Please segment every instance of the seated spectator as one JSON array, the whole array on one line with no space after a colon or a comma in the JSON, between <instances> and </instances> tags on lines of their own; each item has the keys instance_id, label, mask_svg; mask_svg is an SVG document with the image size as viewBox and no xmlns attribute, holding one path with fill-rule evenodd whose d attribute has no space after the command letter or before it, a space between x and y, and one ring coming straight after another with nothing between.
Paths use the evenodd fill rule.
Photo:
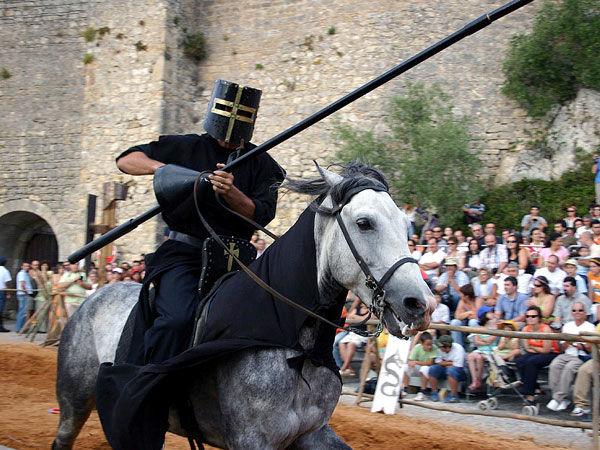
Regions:
<instances>
[{"instance_id":1,"label":"seated spectator","mask_svg":"<svg viewBox=\"0 0 600 450\"><path fill-rule=\"evenodd\" d=\"M581 239L583 233L588 233L592 234L592 230L591 226L592 222L592 218L589 216L584 216L581 220L581 225L577 226L575 235L577 239Z\"/></svg>"},{"instance_id":2,"label":"seated spectator","mask_svg":"<svg viewBox=\"0 0 600 450\"><path fill-rule=\"evenodd\" d=\"M133 267L130 271L131 280L138 283L141 283L142 281L141 266L136 266L138 267Z\"/></svg>"},{"instance_id":3,"label":"seated spectator","mask_svg":"<svg viewBox=\"0 0 600 450\"><path fill-rule=\"evenodd\" d=\"M475 327L479 326L479 322L477 314L480 305L477 305L475 298L473 289L471 285L468 284L460 288L460 300L456 309L453 320L451 320L450 325L455 326L466 326ZM458 331L450 331L454 342L464 347L464 337L462 332Z\"/></svg>"},{"instance_id":4,"label":"seated spectator","mask_svg":"<svg viewBox=\"0 0 600 450\"><path fill-rule=\"evenodd\" d=\"M465 204L463 207L464 220L465 224L469 225L481 222L483 219L483 215L485 211L485 206L479 199L469 204Z\"/></svg>"},{"instance_id":5,"label":"seated spectator","mask_svg":"<svg viewBox=\"0 0 600 450\"><path fill-rule=\"evenodd\" d=\"M562 411L567 409L570 403L567 398L571 388L572 383L579 368L585 360L590 359L591 344L576 342L563 342L561 345L564 352L553 359L550 365L549 374L549 382L552 393L552 398L546 406L553 411ZM595 326L586 320L587 309L582 302L575 302L572 306L572 313L574 320L566 323L562 328L562 333L575 334L582 332L591 332L595 331Z\"/></svg>"},{"instance_id":6,"label":"seated spectator","mask_svg":"<svg viewBox=\"0 0 600 450\"><path fill-rule=\"evenodd\" d=\"M574 278L576 282L576 289L578 293L587 296L588 292L587 277L584 277L578 274L578 264L577 260L573 259L568 259L564 264L563 268L568 277Z\"/></svg>"},{"instance_id":7,"label":"seated spectator","mask_svg":"<svg viewBox=\"0 0 600 450\"><path fill-rule=\"evenodd\" d=\"M477 240L480 247L482 249L485 244L484 239L485 236L483 231L483 227L478 223L476 223L469 226L472 234L472 238Z\"/></svg>"},{"instance_id":8,"label":"seated spectator","mask_svg":"<svg viewBox=\"0 0 600 450\"><path fill-rule=\"evenodd\" d=\"M419 343L413 347L409 356L408 361L403 374L403 386L408 386L410 377L420 377L420 391L414 399L416 401L421 401L425 400L424 392L427 388L429 381L429 369L432 366L437 355L438 349L433 343L433 339L431 334L427 332L422 332L419 337Z\"/></svg>"},{"instance_id":9,"label":"seated spectator","mask_svg":"<svg viewBox=\"0 0 600 450\"><path fill-rule=\"evenodd\" d=\"M562 283L564 279L567 275L564 271L559 268L559 261L557 255L550 255L545 262L545 267L536 270L534 274L534 278L542 276L547 280L549 285L550 291L553 295L558 295L562 290Z\"/></svg>"},{"instance_id":10,"label":"seated spectator","mask_svg":"<svg viewBox=\"0 0 600 450\"><path fill-rule=\"evenodd\" d=\"M468 250L463 254L459 260L460 262L460 269L465 272L470 273L474 273L481 268L480 253L480 245L477 239L471 239L468 244Z\"/></svg>"},{"instance_id":11,"label":"seated spectator","mask_svg":"<svg viewBox=\"0 0 600 450\"><path fill-rule=\"evenodd\" d=\"M507 277L504 282L505 294L500 296L496 304L495 313L497 318L505 321L510 320L518 324L517 326L525 322L525 315L527 298L525 294L518 293L517 288L518 282L515 277Z\"/></svg>"},{"instance_id":12,"label":"seated spectator","mask_svg":"<svg viewBox=\"0 0 600 450\"><path fill-rule=\"evenodd\" d=\"M431 315L430 323L435 324L450 324L450 311L447 305L443 304L441 300L441 295L437 294L436 293L435 297L437 305L435 309ZM436 333L436 330L427 330L431 333Z\"/></svg>"},{"instance_id":13,"label":"seated spectator","mask_svg":"<svg viewBox=\"0 0 600 450\"><path fill-rule=\"evenodd\" d=\"M467 355L467 359L472 381L468 388L471 391L476 391L481 388L484 364L484 355L488 355L492 354L494 348L498 341L498 337L485 334L474 334L472 337L472 342L477 348ZM493 312L488 312L479 320L479 325L491 329L496 329L496 320Z\"/></svg>"},{"instance_id":14,"label":"seated spectator","mask_svg":"<svg viewBox=\"0 0 600 450\"><path fill-rule=\"evenodd\" d=\"M588 293L591 300L594 305L600 303L600 258L592 258L588 260L589 265L588 280ZM599 317L596 314L595 317Z\"/></svg>"},{"instance_id":15,"label":"seated spectator","mask_svg":"<svg viewBox=\"0 0 600 450\"><path fill-rule=\"evenodd\" d=\"M124 273L123 269L119 267L116 267L112 269L111 274L111 278L108 284L112 284L123 281Z\"/></svg>"},{"instance_id":16,"label":"seated spectator","mask_svg":"<svg viewBox=\"0 0 600 450\"><path fill-rule=\"evenodd\" d=\"M530 250L526 247L521 247L517 238L514 234L513 235L509 235L506 241L506 246L508 254L508 261L509 265L512 262L517 263L518 269L527 273L533 275L535 268L531 261L531 254Z\"/></svg>"},{"instance_id":17,"label":"seated spectator","mask_svg":"<svg viewBox=\"0 0 600 450\"><path fill-rule=\"evenodd\" d=\"M438 386L438 381L447 378L451 393L447 395L444 401L450 403L455 403L459 401L458 392L458 383L466 380L466 374L464 370L465 351L462 346L453 342L452 337L448 335L443 335L438 340L438 355L435 360L435 364L430 367L429 372L430 382L432 391L430 399L435 402L439 401Z\"/></svg>"},{"instance_id":18,"label":"seated spectator","mask_svg":"<svg viewBox=\"0 0 600 450\"><path fill-rule=\"evenodd\" d=\"M447 244L447 242L443 236L443 232L442 227L438 225L432 228L433 236L437 241L438 246L442 251L446 252Z\"/></svg>"},{"instance_id":19,"label":"seated spectator","mask_svg":"<svg viewBox=\"0 0 600 450\"><path fill-rule=\"evenodd\" d=\"M577 214L577 209L575 205L571 205L566 208L566 215L567 216L562 219L564 222L566 227L569 227L574 228L575 226L575 221L579 218Z\"/></svg>"},{"instance_id":20,"label":"seated spectator","mask_svg":"<svg viewBox=\"0 0 600 450\"><path fill-rule=\"evenodd\" d=\"M351 363L357 348L360 348L368 342L368 338L364 337L352 332L351 332L340 340L339 348L343 363L339 373L343 376L355 376L355 374L351 367ZM358 323L368 317L369 311L367 307L357 298L353 304L347 316L347 322L352 323ZM366 331L366 325L357 325L355 327Z\"/></svg>"},{"instance_id":21,"label":"seated spectator","mask_svg":"<svg viewBox=\"0 0 600 450\"><path fill-rule=\"evenodd\" d=\"M455 259L458 263L461 254L458 249L458 240L453 236L451 236L446 239L447 246L445 250L447 254L445 258L451 258Z\"/></svg>"},{"instance_id":22,"label":"seated spectator","mask_svg":"<svg viewBox=\"0 0 600 450\"><path fill-rule=\"evenodd\" d=\"M485 303L488 298L493 297L493 289L494 283L491 277L491 274L489 270L485 268L483 268L478 271L478 276L473 278L471 281L471 284L474 290L475 296L481 303Z\"/></svg>"},{"instance_id":23,"label":"seated spectator","mask_svg":"<svg viewBox=\"0 0 600 450\"><path fill-rule=\"evenodd\" d=\"M581 417L591 412L590 404L589 400L590 396L590 391L593 381L593 368L594 362L592 358L582 364L578 369L573 392L573 396L574 408L570 414L574 417ZM596 333L600 333L600 323L595 329Z\"/></svg>"},{"instance_id":24,"label":"seated spectator","mask_svg":"<svg viewBox=\"0 0 600 450\"><path fill-rule=\"evenodd\" d=\"M516 357L520 355L521 351L520 352L519 338L501 337L496 348L494 349L494 353L499 356L505 361L513 361ZM517 331L517 324L513 321L509 320L498 323L497 328L500 330Z\"/></svg>"},{"instance_id":25,"label":"seated spectator","mask_svg":"<svg viewBox=\"0 0 600 450\"><path fill-rule=\"evenodd\" d=\"M524 216L521 221L521 234L525 239L529 238L531 234L533 229L538 229L542 231L547 227L547 221L543 217L539 216L539 207L536 205L532 205L530 209L530 214Z\"/></svg>"},{"instance_id":26,"label":"seated spectator","mask_svg":"<svg viewBox=\"0 0 600 450\"><path fill-rule=\"evenodd\" d=\"M495 235L489 234L484 236L484 240L486 247L481 252L479 256L480 258L481 266L489 269L494 274L501 272L504 269L508 262L508 256L506 247L500 244L497 244L497 239Z\"/></svg>"},{"instance_id":27,"label":"seated spectator","mask_svg":"<svg viewBox=\"0 0 600 450\"><path fill-rule=\"evenodd\" d=\"M572 309L575 302L581 302L585 307L587 317L591 312L591 302L588 297L577 292L576 282L573 277L567 276L563 283L563 288L564 294L560 295L556 300L552 315L554 318L554 322L556 325L561 327L567 323L573 321Z\"/></svg>"},{"instance_id":28,"label":"seated spectator","mask_svg":"<svg viewBox=\"0 0 600 450\"><path fill-rule=\"evenodd\" d=\"M417 261L421 258L422 254L422 252L418 250L416 246L416 242L412 239L408 239L408 245L410 253L411 253L411 257L417 260Z\"/></svg>"},{"instance_id":29,"label":"seated spectator","mask_svg":"<svg viewBox=\"0 0 600 450\"><path fill-rule=\"evenodd\" d=\"M463 254L464 253L468 250L468 243L464 235L462 230L455 230L453 234L456 239L458 244L457 246L459 253Z\"/></svg>"},{"instance_id":30,"label":"seated spectator","mask_svg":"<svg viewBox=\"0 0 600 450\"><path fill-rule=\"evenodd\" d=\"M569 255L569 251L564 247L563 243L563 239L561 235L555 232L551 232L549 236L549 246L542 248L539 252L541 257L545 263L551 255L557 256L559 264L561 264L568 259ZM600 228L600 221L599 226Z\"/></svg>"},{"instance_id":31,"label":"seated spectator","mask_svg":"<svg viewBox=\"0 0 600 450\"><path fill-rule=\"evenodd\" d=\"M423 229L422 232L422 236L420 242L421 245L424 246L428 245L428 241L433 238L433 233L431 229Z\"/></svg>"},{"instance_id":32,"label":"seated spectator","mask_svg":"<svg viewBox=\"0 0 600 450\"><path fill-rule=\"evenodd\" d=\"M445 259L446 255L442 250L438 248L438 244L436 238L432 238L427 241L428 247L426 252L419 260L419 264L422 270L424 270L428 277L433 281L437 280L439 273L439 269L442 262Z\"/></svg>"},{"instance_id":33,"label":"seated spectator","mask_svg":"<svg viewBox=\"0 0 600 450\"><path fill-rule=\"evenodd\" d=\"M541 369L551 363L554 358L558 355L558 346L556 341L537 339L522 339L521 343L525 352L514 360L521 377L522 384L521 391L529 405L536 403L535 395L539 387L537 383L538 374ZM522 332L548 333L552 333L551 328L542 322L542 310L537 306L529 306L525 314L527 325L523 328Z\"/></svg>"},{"instance_id":34,"label":"seated spectator","mask_svg":"<svg viewBox=\"0 0 600 450\"><path fill-rule=\"evenodd\" d=\"M543 231L536 228L531 231L531 239L530 243L526 246L530 251L532 265L537 269L543 266L543 259L540 255L540 250L545 247L545 235Z\"/></svg>"},{"instance_id":35,"label":"seated spectator","mask_svg":"<svg viewBox=\"0 0 600 450\"><path fill-rule=\"evenodd\" d=\"M563 245L572 252L573 247L578 245L578 242L576 237L575 236L575 229L571 227L567 227L564 234L563 239Z\"/></svg>"},{"instance_id":36,"label":"seated spectator","mask_svg":"<svg viewBox=\"0 0 600 450\"><path fill-rule=\"evenodd\" d=\"M538 276L534 278L532 296L527 301L527 306L537 306L542 312L542 321L550 318L554 309L555 298L550 291L550 287L547 278L543 276Z\"/></svg>"},{"instance_id":37,"label":"seated spectator","mask_svg":"<svg viewBox=\"0 0 600 450\"><path fill-rule=\"evenodd\" d=\"M517 279L517 292L528 295L532 292L530 287L531 283L532 275L524 272L519 274L518 264L513 261L508 264L502 273L498 274L493 278L494 286L492 295L496 297L505 294L504 281L507 277L511 276Z\"/></svg>"},{"instance_id":38,"label":"seated spectator","mask_svg":"<svg viewBox=\"0 0 600 450\"><path fill-rule=\"evenodd\" d=\"M90 286L90 289L86 289L86 297L88 297L94 293L95 293L98 288L99 282L99 278L98 271L95 269L89 271L88 278L88 282Z\"/></svg>"},{"instance_id":39,"label":"seated spectator","mask_svg":"<svg viewBox=\"0 0 600 450\"><path fill-rule=\"evenodd\" d=\"M465 285L469 285L469 280L467 276L464 272L458 270L457 265L457 260L454 258L446 258L444 262L446 271L439 277L435 286L435 291L441 295L442 295L442 302L446 304L450 309L451 312L455 311L459 302L460 296L460 288Z\"/></svg>"}]
</instances>

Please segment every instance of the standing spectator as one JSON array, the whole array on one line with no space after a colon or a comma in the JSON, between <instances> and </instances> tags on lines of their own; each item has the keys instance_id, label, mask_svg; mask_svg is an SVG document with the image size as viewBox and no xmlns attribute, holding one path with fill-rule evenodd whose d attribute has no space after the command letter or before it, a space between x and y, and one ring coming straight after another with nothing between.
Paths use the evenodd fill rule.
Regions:
<instances>
[{"instance_id":1,"label":"standing spectator","mask_svg":"<svg viewBox=\"0 0 600 450\"><path fill-rule=\"evenodd\" d=\"M94 269L89 272L88 277L88 282L90 285L90 289L86 289L86 298L90 296L94 293L95 293L98 288L99 284L99 275L97 270L95 269ZM135 270L137 269L133 269L131 270Z\"/></svg>"},{"instance_id":2,"label":"standing spectator","mask_svg":"<svg viewBox=\"0 0 600 450\"><path fill-rule=\"evenodd\" d=\"M549 382L552 393L552 398L546 407L553 411L559 411L566 410L570 403L567 398L571 388L572 383L579 368L585 360L590 359L591 344L576 342L562 342L563 353L557 356L550 365L549 370ZM583 303L579 302L575 302L572 307L572 313L574 320L566 323L562 328L563 333L573 334L577 335L581 332L595 332L595 326L586 320L587 309Z\"/></svg>"},{"instance_id":3,"label":"standing spectator","mask_svg":"<svg viewBox=\"0 0 600 450\"><path fill-rule=\"evenodd\" d=\"M551 315L554 309L555 297L551 292L549 282L545 276L538 276L534 278L532 296L527 301L527 307L534 306L539 308L542 314L542 320L550 318ZM562 288L562 280L561 282L561 290Z\"/></svg>"},{"instance_id":4,"label":"standing spectator","mask_svg":"<svg viewBox=\"0 0 600 450\"><path fill-rule=\"evenodd\" d=\"M435 364L430 367L429 372L430 382L432 390L430 399L435 402L439 401L438 386L438 381L447 378L452 394L447 395L444 401L450 403L455 403L459 401L458 392L458 383L466 380L466 374L464 370L465 352L462 346L453 342L452 337L448 335L443 335L438 340L438 355L435 360Z\"/></svg>"},{"instance_id":5,"label":"standing spectator","mask_svg":"<svg viewBox=\"0 0 600 450\"><path fill-rule=\"evenodd\" d=\"M108 284L112 284L123 281L124 275L123 269L120 268L120 267L116 267L112 269L111 274L111 278Z\"/></svg>"},{"instance_id":6,"label":"standing spectator","mask_svg":"<svg viewBox=\"0 0 600 450\"><path fill-rule=\"evenodd\" d=\"M485 205L481 202L479 198L470 204L465 204L463 207L464 220L465 224L469 225L481 222L483 219L483 215L485 211Z\"/></svg>"},{"instance_id":7,"label":"standing spectator","mask_svg":"<svg viewBox=\"0 0 600 450\"><path fill-rule=\"evenodd\" d=\"M596 198L596 203L600 205L600 172L599 167L600 155L597 154L593 156L593 160L592 173L594 174L594 178Z\"/></svg>"},{"instance_id":8,"label":"standing spectator","mask_svg":"<svg viewBox=\"0 0 600 450\"><path fill-rule=\"evenodd\" d=\"M546 261L546 267L541 268L536 270L534 274L534 279L543 276L548 282L550 290L553 295L558 295L562 290L562 283L567 274L563 270L558 267L559 263L558 257L555 255L550 255Z\"/></svg>"},{"instance_id":9,"label":"standing spectator","mask_svg":"<svg viewBox=\"0 0 600 450\"><path fill-rule=\"evenodd\" d=\"M521 221L522 235L524 238L528 239L533 228L537 228L543 231L547 226L547 221L543 217L539 216L539 207L536 205L532 205L530 209L530 214L524 216Z\"/></svg>"},{"instance_id":10,"label":"standing spectator","mask_svg":"<svg viewBox=\"0 0 600 450\"><path fill-rule=\"evenodd\" d=\"M30 264L27 262L23 262L21 266L21 270L18 272L16 280L17 286L17 293L18 307L15 331L20 332L26 322L26 318L29 306L33 301L33 288L31 278L29 274L30 268Z\"/></svg>"},{"instance_id":11,"label":"standing spectator","mask_svg":"<svg viewBox=\"0 0 600 450\"><path fill-rule=\"evenodd\" d=\"M65 295L64 300L66 311L69 318L73 315L84 300L86 296L86 290L91 289L91 285L86 281L85 273L79 271L78 263L71 263L68 271L61 276L59 287L63 290ZM118 269L122 271L119 267L114 270Z\"/></svg>"},{"instance_id":12,"label":"standing spectator","mask_svg":"<svg viewBox=\"0 0 600 450\"><path fill-rule=\"evenodd\" d=\"M481 251L480 245L477 239L474 238L469 241L468 246L468 250L464 253L460 259L460 266L461 270L467 273L473 273L480 269L481 267L480 253Z\"/></svg>"},{"instance_id":13,"label":"standing spectator","mask_svg":"<svg viewBox=\"0 0 600 450\"><path fill-rule=\"evenodd\" d=\"M527 298L526 294L522 294L517 291L518 282L516 278L508 276L504 281L504 288L506 293L498 298L495 309L496 318L506 321L510 320L517 324L523 324L525 321L525 315Z\"/></svg>"},{"instance_id":14,"label":"standing spectator","mask_svg":"<svg viewBox=\"0 0 600 450\"><path fill-rule=\"evenodd\" d=\"M411 236L415 233L415 229L416 213L415 207L410 203L406 202L408 203L404 203L404 205L402 209L403 211L406 215L409 221L408 235Z\"/></svg>"},{"instance_id":15,"label":"standing spectator","mask_svg":"<svg viewBox=\"0 0 600 450\"><path fill-rule=\"evenodd\" d=\"M449 325L456 326L465 326L476 327L479 325L478 314L479 305L477 304L472 286L469 284L461 287L460 290L461 297L455 312L453 321L452 319ZM458 331L451 331L450 333L454 341L464 347L464 336L462 332Z\"/></svg>"},{"instance_id":16,"label":"standing spectator","mask_svg":"<svg viewBox=\"0 0 600 450\"><path fill-rule=\"evenodd\" d=\"M415 376L420 378L420 391L414 399L416 401L421 401L425 400L425 396L424 392L427 388L429 383L429 368L433 365L439 349L433 343L433 339L431 334L427 332L423 332L419 337L419 342L411 351L403 375L403 386L408 386L410 377Z\"/></svg>"},{"instance_id":17,"label":"standing spectator","mask_svg":"<svg viewBox=\"0 0 600 450\"><path fill-rule=\"evenodd\" d=\"M566 208L566 215L567 216L562 219L564 222L566 227L569 228L575 228L575 221L579 218L577 215L577 210L575 205L571 205Z\"/></svg>"},{"instance_id":18,"label":"standing spectator","mask_svg":"<svg viewBox=\"0 0 600 450\"><path fill-rule=\"evenodd\" d=\"M451 312L455 311L461 297L460 291L461 287L468 285L472 289L469 283L469 279L465 273L457 269L457 260L454 258L446 258L445 263L446 270L438 279L434 290L441 295L444 303L449 307Z\"/></svg>"},{"instance_id":19,"label":"standing spectator","mask_svg":"<svg viewBox=\"0 0 600 450\"><path fill-rule=\"evenodd\" d=\"M551 232L549 236L549 246L541 249L539 253L543 261L546 262L550 256L554 255L559 259L559 263L563 263L569 256L569 252L563 245L563 239L561 235L555 232ZM599 232L600 230L600 220L598 223Z\"/></svg>"},{"instance_id":20,"label":"standing spectator","mask_svg":"<svg viewBox=\"0 0 600 450\"><path fill-rule=\"evenodd\" d=\"M5 256L0 256L0 332L6 332L10 331L3 326L3 316L5 304L6 296L5 290L8 282L12 280L10 273L5 267L7 260Z\"/></svg>"},{"instance_id":21,"label":"standing spectator","mask_svg":"<svg viewBox=\"0 0 600 450\"><path fill-rule=\"evenodd\" d=\"M480 253L480 258L481 266L489 269L494 274L502 272L508 261L508 256L506 248L503 245L497 244L497 239L495 235L487 234L484 239L486 246Z\"/></svg>"},{"instance_id":22,"label":"standing spectator","mask_svg":"<svg viewBox=\"0 0 600 450\"><path fill-rule=\"evenodd\" d=\"M572 277L575 279L577 287L577 293L587 296L588 292L587 277L585 278L578 274L578 264L577 260L573 259L568 259L564 264L563 268L568 277Z\"/></svg>"},{"instance_id":23,"label":"standing spectator","mask_svg":"<svg viewBox=\"0 0 600 450\"><path fill-rule=\"evenodd\" d=\"M580 366L576 377L573 394L574 408L570 414L572 417L581 417L591 412L589 398L590 400L590 391L593 381L593 366L596 362L592 359L585 362ZM596 328L595 332L600 333L600 323Z\"/></svg>"},{"instance_id":24,"label":"standing spectator","mask_svg":"<svg viewBox=\"0 0 600 450\"><path fill-rule=\"evenodd\" d=\"M551 363L558 353L558 346L556 341L539 339L521 339L524 352L521 356L517 357L515 361L518 370L521 376L522 386L521 391L528 403L536 403L535 398L536 390L539 389L537 381L538 374L541 369ZM527 324L522 331L526 332L543 333L552 333L551 328L542 322L542 313L539 307L535 306L529 306L526 311L525 315Z\"/></svg>"},{"instance_id":25,"label":"standing spectator","mask_svg":"<svg viewBox=\"0 0 600 450\"><path fill-rule=\"evenodd\" d=\"M445 252L438 248L437 240L434 238L432 238L427 242L428 246L426 253L421 257L419 261L419 265L421 268L434 283L437 278L439 271L439 267L446 256Z\"/></svg>"}]
</instances>

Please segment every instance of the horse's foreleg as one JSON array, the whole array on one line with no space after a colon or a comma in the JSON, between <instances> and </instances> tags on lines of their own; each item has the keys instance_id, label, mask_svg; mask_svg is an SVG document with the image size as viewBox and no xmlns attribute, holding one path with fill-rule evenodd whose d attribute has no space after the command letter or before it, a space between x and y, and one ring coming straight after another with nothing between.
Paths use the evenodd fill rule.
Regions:
<instances>
[{"instance_id":1,"label":"horse's foreleg","mask_svg":"<svg viewBox=\"0 0 600 450\"><path fill-rule=\"evenodd\" d=\"M290 450L300 450L304 449L317 450L321 449L325 450L340 449L351 449L327 424L321 428L315 431L307 433L299 437L292 445L287 448Z\"/></svg>"}]
</instances>

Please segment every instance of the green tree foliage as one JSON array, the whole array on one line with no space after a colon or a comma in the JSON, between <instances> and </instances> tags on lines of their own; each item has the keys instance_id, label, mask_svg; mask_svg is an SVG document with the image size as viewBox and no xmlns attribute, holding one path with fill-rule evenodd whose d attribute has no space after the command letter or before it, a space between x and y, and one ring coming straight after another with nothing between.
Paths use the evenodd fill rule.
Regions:
<instances>
[{"instance_id":1,"label":"green tree foliage","mask_svg":"<svg viewBox=\"0 0 600 450\"><path fill-rule=\"evenodd\" d=\"M455 225L461 222L463 204L478 197L483 190L475 175L480 171L480 160L469 151L470 137L466 118L454 115L450 99L438 86L428 87L422 84L413 84L408 86L404 94L391 98L387 119L390 133L379 136L372 131L357 130L347 125L337 125L334 136L340 141L340 148L335 157L344 162L356 159L381 168L386 174L392 187L392 193L397 201L408 201L438 212L443 223Z\"/></svg>"},{"instance_id":2,"label":"green tree foliage","mask_svg":"<svg viewBox=\"0 0 600 450\"><path fill-rule=\"evenodd\" d=\"M522 216L528 213L530 206L535 204L540 207L540 214L548 221L560 219L566 216L564 209L570 205L577 205L579 215L587 214L588 206L594 202L595 195L593 175L591 171L592 163L590 155L578 157L578 169L564 173L559 180L549 181L537 179L527 179L490 189L483 197L482 201L486 206L485 221L495 222L497 227L519 229Z\"/></svg>"},{"instance_id":3,"label":"green tree foliage","mask_svg":"<svg viewBox=\"0 0 600 450\"><path fill-rule=\"evenodd\" d=\"M514 37L502 69L506 77L502 92L516 101L534 117L545 115L553 105L561 104L575 97L579 88L584 87L600 90L600 2L596 0L546 0L536 18L532 33Z\"/></svg>"}]
</instances>

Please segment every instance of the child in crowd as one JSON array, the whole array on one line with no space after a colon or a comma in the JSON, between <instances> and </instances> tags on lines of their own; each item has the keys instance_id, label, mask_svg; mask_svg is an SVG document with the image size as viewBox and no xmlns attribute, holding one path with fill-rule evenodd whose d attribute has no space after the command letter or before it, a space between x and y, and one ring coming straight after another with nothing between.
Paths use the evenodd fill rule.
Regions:
<instances>
[{"instance_id":1,"label":"child in crowd","mask_svg":"<svg viewBox=\"0 0 600 450\"><path fill-rule=\"evenodd\" d=\"M419 343L415 345L410 354L404 370L403 379L403 386L409 386L409 377L419 377L421 390L414 399L416 401L421 401L425 400L425 396L424 392L427 388L429 381L429 368L432 366L437 355L438 349L434 344L432 335L427 332L422 332L419 338Z\"/></svg>"}]
</instances>

